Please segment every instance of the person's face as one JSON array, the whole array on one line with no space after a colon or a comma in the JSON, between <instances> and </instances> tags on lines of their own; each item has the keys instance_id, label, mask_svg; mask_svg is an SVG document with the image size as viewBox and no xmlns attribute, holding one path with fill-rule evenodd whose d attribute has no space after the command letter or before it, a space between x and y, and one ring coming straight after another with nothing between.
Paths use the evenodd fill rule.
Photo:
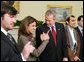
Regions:
<instances>
[{"instance_id":1,"label":"person's face","mask_svg":"<svg viewBox=\"0 0 84 62\"><path fill-rule=\"evenodd\" d=\"M5 29L6 31L11 30L13 29L14 25L16 22L15 18L17 17L14 15L4 14L3 18L2 16L1 19L1 27Z\"/></svg>"},{"instance_id":2,"label":"person's face","mask_svg":"<svg viewBox=\"0 0 84 62\"><path fill-rule=\"evenodd\" d=\"M52 25L56 22L55 21L53 17L53 15L48 15L50 16L46 15L45 18L45 22L48 27L54 26Z\"/></svg>"},{"instance_id":3,"label":"person's face","mask_svg":"<svg viewBox=\"0 0 84 62\"><path fill-rule=\"evenodd\" d=\"M78 21L78 25L83 28L83 19L82 17L80 21Z\"/></svg>"},{"instance_id":4,"label":"person's face","mask_svg":"<svg viewBox=\"0 0 84 62\"><path fill-rule=\"evenodd\" d=\"M76 21L74 17L70 17L70 20L68 24L71 28L74 28L76 24Z\"/></svg>"},{"instance_id":5,"label":"person's face","mask_svg":"<svg viewBox=\"0 0 84 62\"><path fill-rule=\"evenodd\" d=\"M30 25L26 27L26 30L28 34L33 34L35 32L36 28L36 22L32 22L34 23L28 24Z\"/></svg>"}]
</instances>

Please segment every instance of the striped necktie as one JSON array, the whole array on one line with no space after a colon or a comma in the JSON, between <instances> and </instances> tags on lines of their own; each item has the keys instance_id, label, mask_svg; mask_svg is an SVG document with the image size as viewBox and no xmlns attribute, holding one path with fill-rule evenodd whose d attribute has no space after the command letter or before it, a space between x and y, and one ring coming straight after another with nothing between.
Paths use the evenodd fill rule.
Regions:
<instances>
[{"instance_id":1,"label":"striped necktie","mask_svg":"<svg viewBox=\"0 0 84 62\"><path fill-rule=\"evenodd\" d=\"M15 45L15 41L11 34L7 33L7 36L11 42Z\"/></svg>"}]
</instances>

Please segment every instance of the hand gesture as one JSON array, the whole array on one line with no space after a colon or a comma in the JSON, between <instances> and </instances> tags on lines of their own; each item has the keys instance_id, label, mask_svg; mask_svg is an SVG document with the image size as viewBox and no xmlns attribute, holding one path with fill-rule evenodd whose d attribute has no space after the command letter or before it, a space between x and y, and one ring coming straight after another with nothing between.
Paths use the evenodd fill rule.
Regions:
<instances>
[{"instance_id":1,"label":"hand gesture","mask_svg":"<svg viewBox=\"0 0 84 62\"><path fill-rule=\"evenodd\" d=\"M25 59L27 59L31 52L32 53L34 51L35 47L33 47L30 43L32 42L28 42L24 47L22 53Z\"/></svg>"},{"instance_id":2,"label":"hand gesture","mask_svg":"<svg viewBox=\"0 0 84 62\"><path fill-rule=\"evenodd\" d=\"M48 36L49 32L48 30L47 33L42 32L44 33L40 35L40 37L42 41L49 40L49 34Z\"/></svg>"}]
</instances>

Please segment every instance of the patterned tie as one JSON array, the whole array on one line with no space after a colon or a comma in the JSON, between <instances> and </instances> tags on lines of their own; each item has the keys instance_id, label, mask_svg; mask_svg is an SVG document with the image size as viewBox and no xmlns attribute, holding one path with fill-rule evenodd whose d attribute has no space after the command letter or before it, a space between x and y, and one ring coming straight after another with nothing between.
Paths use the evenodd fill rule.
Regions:
<instances>
[{"instance_id":1,"label":"patterned tie","mask_svg":"<svg viewBox=\"0 0 84 62\"><path fill-rule=\"evenodd\" d=\"M57 46L56 37L56 33L53 26L52 27L52 34L55 42L55 46Z\"/></svg>"},{"instance_id":2,"label":"patterned tie","mask_svg":"<svg viewBox=\"0 0 84 62\"><path fill-rule=\"evenodd\" d=\"M15 45L15 43L14 39L11 34L7 33L7 36L14 45Z\"/></svg>"},{"instance_id":3,"label":"patterned tie","mask_svg":"<svg viewBox=\"0 0 84 62\"><path fill-rule=\"evenodd\" d=\"M16 51L19 52L18 49L17 45L14 39L11 34L7 33L7 36L11 42L14 46Z\"/></svg>"}]
</instances>

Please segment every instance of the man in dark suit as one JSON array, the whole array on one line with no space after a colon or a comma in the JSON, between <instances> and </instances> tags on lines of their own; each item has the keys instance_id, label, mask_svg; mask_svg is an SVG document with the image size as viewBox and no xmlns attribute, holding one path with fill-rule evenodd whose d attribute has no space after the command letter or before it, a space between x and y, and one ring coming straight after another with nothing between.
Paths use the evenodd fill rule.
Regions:
<instances>
[{"instance_id":1,"label":"man in dark suit","mask_svg":"<svg viewBox=\"0 0 84 62\"><path fill-rule=\"evenodd\" d=\"M1 61L19 61L26 60L30 53L32 53L34 49L34 47L29 44L31 43L29 43L25 45L23 50L22 53L19 53L17 45L14 39L8 32L8 31L13 29L14 23L16 23L15 17L16 17L17 12L15 8L7 5L3 3L1 5Z\"/></svg>"},{"instance_id":2,"label":"man in dark suit","mask_svg":"<svg viewBox=\"0 0 84 62\"><path fill-rule=\"evenodd\" d=\"M80 53L79 58L82 60L84 60L84 50L83 52L84 47L83 36L83 15L82 15L78 17L77 22L78 20L78 25L75 29L78 31L80 38Z\"/></svg>"},{"instance_id":3,"label":"man in dark suit","mask_svg":"<svg viewBox=\"0 0 84 62\"><path fill-rule=\"evenodd\" d=\"M49 29L49 38L50 36L49 42L42 54L40 56L40 61L67 61L68 59L67 60L68 55L67 48L66 40L64 27L63 24L57 23L55 17L55 11L49 10L48 10L45 15L45 23L41 26L39 26L36 30L36 46L39 47L39 46L42 42L40 39L40 33L41 35L44 31L46 33Z\"/></svg>"}]
</instances>

